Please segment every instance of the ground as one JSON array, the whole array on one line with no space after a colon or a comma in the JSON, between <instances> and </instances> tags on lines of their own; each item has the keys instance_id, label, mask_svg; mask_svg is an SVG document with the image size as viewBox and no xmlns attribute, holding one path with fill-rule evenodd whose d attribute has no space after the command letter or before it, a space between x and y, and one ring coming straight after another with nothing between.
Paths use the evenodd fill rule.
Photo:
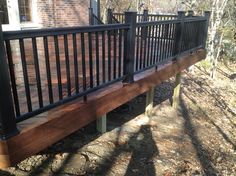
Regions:
<instances>
[{"instance_id":1,"label":"ground","mask_svg":"<svg viewBox=\"0 0 236 176\"><path fill-rule=\"evenodd\" d=\"M170 106L172 92L174 85L173 78L156 87L155 92L155 100L153 110L149 117L144 115L145 95L141 95L125 105L115 110L108 114L108 132L102 135L95 133L91 133L88 128L82 129L66 138L37 155L31 157L18 164L16 167L6 169L1 171L0 175L27 175L31 176L40 175L99 175L112 175L116 176L123 175L145 176L160 175L166 176L183 175L199 176L203 175L212 176L216 175L231 176L236 175L236 78L236 64L227 65L220 63L217 73L217 79L213 80L209 78L209 71L204 61L195 67L194 72L183 72L182 85L180 100L180 105L177 110Z\"/></svg>"}]
</instances>

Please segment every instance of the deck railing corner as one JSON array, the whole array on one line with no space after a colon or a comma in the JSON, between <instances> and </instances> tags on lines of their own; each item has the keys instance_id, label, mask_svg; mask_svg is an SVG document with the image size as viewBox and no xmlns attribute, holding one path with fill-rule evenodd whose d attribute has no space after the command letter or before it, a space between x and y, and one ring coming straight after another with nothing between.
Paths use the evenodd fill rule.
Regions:
<instances>
[{"instance_id":1,"label":"deck railing corner","mask_svg":"<svg viewBox=\"0 0 236 176\"><path fill-rule=\"evenodd\" d=\"M6 54L5 50L1 24L0 22L0 138L1 140L5 140L17 134L18 132L17 128L16 127L16 122L15 118L13 101L11 92L10 77L8 68L8 64L12 64L11 63L7 63Z\"/></svg>"},{"instance_id":2,"label":"deck railing corner","mask_svg":"<svg viewBox=\"0 0 236 176\"><path fill-rule=\"evenodd\" d=\"M137 20L136 22L137 16L137 12L125 12L125 23L130 25L130 26L129 30L125 33L124 40L124 69L124 73L125 77L123 81L123 83L132 83L134 80L134 70L135 62L134 64L135 58L135 47L134 43L135 43L136 30Z\"/></svg>"}]
</instances>

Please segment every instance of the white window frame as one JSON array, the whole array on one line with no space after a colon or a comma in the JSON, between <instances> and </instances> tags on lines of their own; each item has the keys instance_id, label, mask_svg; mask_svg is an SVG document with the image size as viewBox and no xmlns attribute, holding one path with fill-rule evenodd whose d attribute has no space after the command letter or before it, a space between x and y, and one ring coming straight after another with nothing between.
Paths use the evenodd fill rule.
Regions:
<instances>
[{"instance_id":1,"label":"white window frame","mask_svg":"<svg viewBox=\"0 0 236 176\"><path fill-rule=\"evenodd\" d=\"M39 25L39 21L37 13L37 0L30 0L32 1L31 5L32 5L31 9L32 15L32 21L28 22L24 22L22 23L20 22L20 18L19 7L18 0L6 0L7 4L8 13L9 23L10 24L3 24L2 27L3 31L21 30L25 29L34 28L40 28L43 26Z\"/></svg>"},{"instance_id":2,"label":"white window frame","mask_svg":"<svg viewBox=\"0 0 236 176\"><path fill-rule=\"evenodd\" d=\"M10 24L3 24L2 27L3 31L18 30L20 30L20 24L19 11L18 0L6 0L8 13L9 23Z\"/></svg>"}]
</instances>

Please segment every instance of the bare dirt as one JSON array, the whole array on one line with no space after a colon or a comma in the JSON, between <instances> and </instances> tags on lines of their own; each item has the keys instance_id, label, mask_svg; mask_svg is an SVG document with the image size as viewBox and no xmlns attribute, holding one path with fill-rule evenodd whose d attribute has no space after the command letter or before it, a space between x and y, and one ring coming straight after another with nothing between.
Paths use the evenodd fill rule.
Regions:
<instances>
[{"instance_id":1,"label":"bare dirt","mask_svg":"<svg viewBox=\"0 0 236 176\"><path fill-rule=\"evenodd\" d=\"M184 72L182 80L182 86L180 100L180 105L178 109L173 109L170 105L170 100L174 86L173 78L163 83L155 89L155 100L152 114L148 117L144 115L145 95L141 95L125 105L115 110L108 114L108 132L102 135L95 133L89 133L88 128L82 129L66 138L37 155L31 157L20 163L15 167L0 171L0 175L27 175L31 176L40 175L92 175L100 176L105 175L117 176L121 175L132 176L152 176L156 175L171 176L177 175L206 176L222 175L223 176L236 176L236 79L232 78L236 71L236 65L226 66L220 63L217 74L217 79L213 80L209 78L208 69L200 65L196 66L193 73Z\"/></svg>"}]
</instances>

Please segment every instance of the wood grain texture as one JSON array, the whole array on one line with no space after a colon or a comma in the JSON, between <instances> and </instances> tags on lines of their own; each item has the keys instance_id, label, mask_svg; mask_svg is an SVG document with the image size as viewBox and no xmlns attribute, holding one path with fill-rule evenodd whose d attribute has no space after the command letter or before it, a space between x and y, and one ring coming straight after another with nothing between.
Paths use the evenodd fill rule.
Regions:
<instances>
[{"instance_id":1,"label":"wood grain texture","mask_svg":"<svg viewBox=\"0 0 236 176\"><path fill-rule=\"evenodd\" d=\"M74 132L105 114L143 93L147 92L151 88L159 84L165 80L173 76L192 65L205 58L206 54L206 50L200 50L192 55L184 56L175 62L171 62L160 67L157 71L151 70L141 73L135 76L135 83L123 85L121 81L105 88L90 94L88 97L88 101L85 103L80 99L66 104L49 111L38 116L24 121L17 125L21 133L7 140L8 152L10 157L11 165L13 165L30 156L39 152L63 138ZM0 158L0 163L5 161Z\"/></svg>"},{"instance_id":2,"label":"wood grain texture","mask_svg":"<svg viewBox=\"0 0 236 176\"><path fill-rule=\"evenodd\" d=\"M7 141L0 141L0 168L5 168L10 166L11 164L9 155Z\"/></svg>"}]
</instances>

